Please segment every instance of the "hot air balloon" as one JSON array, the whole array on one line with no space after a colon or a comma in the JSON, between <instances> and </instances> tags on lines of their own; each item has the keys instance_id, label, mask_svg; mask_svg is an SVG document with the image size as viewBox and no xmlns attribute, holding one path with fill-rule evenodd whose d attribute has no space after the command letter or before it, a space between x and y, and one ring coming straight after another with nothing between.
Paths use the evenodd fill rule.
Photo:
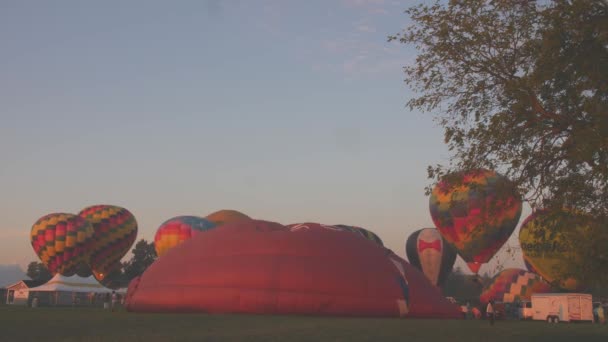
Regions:
<instances>
[{"instance_id":1,"label":"hot air balloon","mask_svg":"<svg viewBox=\"0 0 608 342\"><path fill-rule=\"evenodd\" d=\"M450 245L444 242L442 237L436 228L425 228L415 232L408 237L406 244L406 254L410 263L423 272L433 285L442 287L453 266L456 259L456 250Z\"/></svg>"},{"instance_id":2,"label":"hot air balloon","mask_svg":"<svg viewBox=\"0 0 608 342\"><path fill-rule=\"evenodd\" d=\"M532 270L542 276L545 280L566 290L578 290L582 289L583 285L580 281L572 277L564 278L566 261L571 260L577 260L579 257L575 253L569 244L567 237L568 231L551 229L551 226L556 224L555 219L550 217L547 211L540 210L533 213L524 220L520 229L519 235L519 239L525 263L529 270ZM567 219L570 223L568 228L581 234L585 234L585 217L582 215L568 215L564 211L564 217L559 218L563 222Z\"/></svg>"},{"instance_id":3,"label":"hot air balloon","mask_svg":"<svg viewBox=\"0 0 608 342\"><path fill-rule=\"evenodd\" d=\"M213 223L217 226L223 225L223 224L241 220L250 220L250 217L236 210L224 209L225 210L220 210L208 215L205 218Z\"/></svg>"},{"instance_id":4,"label":"hot air balloon","mask_svg":"<svg viewBox=\"0 0 608 342\"><path fill-rule=\"evenodd\" d=\"M337 227L337 228L355 233L371 241L372 241L381 246L384 247L384 245L382 241L376 234L369 230L359 227L339 224L337 225L333 225L333 227Z\"/></svg>"},{"instance_id":5,"label":"hot air balloon","mask_svg":"<svg viewBox=\"0 0 608 342\"><path fill-rule=\"evenodd\" d=\"M459 308L446 300L436 288L418 271L402 259L354 234L313 223L306 223L286 227L277 223L255 220L241 220L195 235L154 263L139 277L130 283L126 298L127 310L137 312L191 312L224 313L285 314L413 317L461 318Z\"/></svg>"},{"instance_id":6,"label":"hot air balloon","mask_svg":"<svg viewBox=\"0 0 608 342\"><path fill-rule=\"evenodd\" d=\"M203 218L194 216L179 216L168 220L161 224L155 235L154 242L156 252L159 257L165 254L170 249L191 237L198 232L207 230L215 227L215 224Z\"/></svg>"},{"instance_id":7,"label":"hot air balloon","mask_svg":"<svg viewBox=\"0 0 608 342\"><path fill-rule=\"evenodd\" d=\"M484 288L480 296L480 302L485 303L491 300L508 303L525 300L530 300L531 295L535 293L547 293L552 291L551 286L540 278L537 274L519 269L510 268L502 271L492 278L492 279Z\"/></svg>"},{"instance_id":8,"label":"hot air balloon","mask_svg":"<svg viewBox=\"0 0 608 342\"><path fill-rule=\"evenodd\" d=\"M53 213L42 217L36 221L31 230L31 244L36 253L52 274L59 273L66 276L70 276L74 274L80 264L88 262L89 255L88 244L92 241L93 235L93 228L90 223L78 216L65 213Z\"/></svg>"},{"instance_id":9,"label":"hot air balloon","mask_svg":"<svg viewBox=\"0 0 608 342\"><path fill-rule=\"evenodd\" d=\"M136 219L127 209L116 206L108 205L97 205L84 208L78 215L91 223L94 231L93 238L93 243L91 247L90 265L94 276L101 284L107 287L114 288L120 287L120 282L114 277L120 273L116 270L120 268L120 260L129 250L135 241L138 229Z\"/></svg>"},{"instance_id":10,"label":"hot air balloon","mask_svg":"<svg viewBox=\"0 0 608 342\"><path fill-rule=\"evenodd\" d=\"M479 170L470 172L454 174L445 178L436 185L432 192L429 203L431 216L437 228L447 243L455 247L459 255L465 260L472 271L477 273L481 264L488 262L507 240L517 225L521 214L522 202L513 184L506 178L493 171L485 170Z\"/></svg>"}]
</instances>

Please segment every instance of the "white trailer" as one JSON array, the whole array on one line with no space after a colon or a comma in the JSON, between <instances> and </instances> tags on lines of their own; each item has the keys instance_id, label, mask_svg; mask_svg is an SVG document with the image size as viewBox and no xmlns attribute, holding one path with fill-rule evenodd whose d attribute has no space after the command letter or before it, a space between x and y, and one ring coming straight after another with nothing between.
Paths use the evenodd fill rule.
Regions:
<instances>
[{"instance_id":1,"label":"white trailer","mask_svg":"<svg viewBox=\"0 0 608 342\"><path fill-rule=\"evenodd\" d=\"M593 322L593 318L592 295L579 293L546 293L542 294L532 294L531 299L533 314L532 316L533 320L543 320L552 323L562 322L585 321Z\"/></svg>"}]
</instances>

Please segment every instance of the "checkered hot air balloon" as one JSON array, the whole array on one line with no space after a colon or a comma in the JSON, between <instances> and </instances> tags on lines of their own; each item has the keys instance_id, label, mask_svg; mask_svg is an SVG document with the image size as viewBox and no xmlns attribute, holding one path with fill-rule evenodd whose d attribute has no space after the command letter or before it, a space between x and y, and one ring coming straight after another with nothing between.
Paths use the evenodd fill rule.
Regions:
<instances>
[{"instance_id":1,"label":"checkered hot air balloon","mask_svg":"<svg viewBox=\"0 0 608 342\"><path fill-rule=\"evenodd\" d=\"M215 227L214 223L204 218L193 216L179 216L170 219L161 224L161 225L156 232L154 242L156 252L159 257L165 254L168 250L189 239L198 232L204 231Z\"/></svg>"},{"instance_id":2,"label":"checkered hot air balloon","mask_svg":"<svg viewBox=\"0 0 608 342\"><path fill-rule=\"evenodd\" d=\"M90 251L88 247L92 241L94 232L91 224L79 216L65 213L53 213L44 216L36 221L31 230L31 244L36 253L52 274L59 273L66 276L70 276L74 274L80 263L87 263L89 258Z\"/></svg>"},{"instance_id":3,"label":"checkered hot air balloon","mask_svg":"<svg viewBox=\"0 0 608 342\"><path fill-rule=\"evenodd\" d=\"M475 171L458 173L447 176L438 183L433 190L429 200L430 213L434 223L447 243L455 247L459 255L465 260L472 271L477 273L481 264L487 263L509 238L518 223L521 214L522 202L513 184L505 177L489 170L477 170Z\"/></svg>"},{"instance_id":4,"label":"checkered hot air balloon","mask_svg":"<svg viewBox=\"0 0 608 342\"><path fill-rule=\"evenodd\" d=\"M535 293L547 293L552 291L551 286L540 278L540 276L534 273L519 269L510 268L502 271L495 276L483 290L479 300L484 304L491 300L508 303L525 300L530 300L531 295Z\"/></svg>"},{"instance_id":5,"label":"checkered hot air balloon","mask_svg":"<svg viewBox=\"0 0 608 342\"><path fill-rule=\"evenodd\" d=\"M136 238L138 226L135 218L127 209L116 206L108 205L95 205L86 208L80 211L79 216L90 222L93 227L93 242L91 247L90 264L93 274L98 281L105 286L112 288L117 288L121 284L115 279L119 272L121 259L129 250L133 244Z\"/></svg>"}]
</instances>

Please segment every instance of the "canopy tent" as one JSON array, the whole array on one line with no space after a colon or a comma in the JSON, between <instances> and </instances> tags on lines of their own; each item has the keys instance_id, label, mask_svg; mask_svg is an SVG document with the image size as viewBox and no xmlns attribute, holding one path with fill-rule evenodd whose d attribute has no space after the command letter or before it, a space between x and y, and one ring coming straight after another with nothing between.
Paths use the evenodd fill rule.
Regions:
<instances>
[{"instance_id":1,"label":"canopy tent","mask_svg":"<svg viewBox=\"0 0 608 342\"><path fill-rule=\"evenodd\" d=\"M75 275L67 277L57 273L53 278L43 285L29 289L30 291L47 292L73 292L96 293L105 293L113 291L103 286L92 276L86 277L86 278Z\"/></svg>"},{"instance_id":2,"label":"canopy tent","mask_svg":"<svg viewBox=\"0 0 608 342\"><path fill-rule=\"evenodd\" d=\"M29 292L34 294L34 297L38 299L40 305L94 305L101 304L105 296L114 290L105 287L98 282L93 276L86 277L80 277L76 275L68 277L57 273L53 278L46 283L40 286L31 288ZM120 289L115 292L122 294L126 293L126 289Z\"/></svg>"}]
</instances>

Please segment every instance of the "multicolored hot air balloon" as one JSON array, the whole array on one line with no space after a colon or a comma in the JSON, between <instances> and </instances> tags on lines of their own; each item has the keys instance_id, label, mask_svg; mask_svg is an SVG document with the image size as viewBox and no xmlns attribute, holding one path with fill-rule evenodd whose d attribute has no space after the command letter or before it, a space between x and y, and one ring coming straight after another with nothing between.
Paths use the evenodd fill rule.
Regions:
<instances>
[{"instance_id":1,"label":"multicolored hot air balloon","mask_svg":"<svg viewBox=\"0 0 608 342\"><path fill-rule=\"evenodd\" d=\"M198 232L207 230L215 227L215 224L208 220L200 217L192 216L179 216L168 220L161 224L155 235L154 244L156 252L159 257L165 254L170 249L191 237Z\"/></svg>"},{"instance_id":2,"label":"multicolored hot air balloon","mask_svg":"<svg viewBox=\"0 0 608 342\"><path fill-rule=\"evenodd\" d=\"M459 255L465 260L472 271L477 273L481 264L488 262L507 240L517 225L521 214L522 202L514 186L507 178L489 170L478 170L465 173L459 173L447 176L436 185L432 192L429 203L431 218L447 243L455 247Z\"/></svg>"},{"instance_id":3,"label":"multicolored hot air balloon","mask_svg":"<svg viewBox=\"0 0 608 342\"><path fill-rule=\"evenodd\" d=\"M223 225L224 224L242 220L250 220L250 217L238 211L229 209L225 209L214 212L204 218L213 223L217 226Z\"/></svg>"},{"instance_id":4,"label":"multicolored hot air balloon","mask_svg":"<svg viewBox=\"0 0 608 342\"><path fill-rule=\"evenodd\" d=\"M552 291L551 285L544 281L536 274L520 269L509 268L502 271L492 278L492 280L484 288L480 296L480 301L485 304L490 300L498 301L508 303L525 300L530 300L531 295L535 293L547 293Z\"/></svg>"},{"instance_id":5,"label":"multicolored hot air balloon","mask_svg":"<svg viewBox=\"0 0 608 342\"><path fill-rule=\"evenodd\" d=\"M456 258L456 250L450 245L445 243L441 235L437 229L433 228L425 228L417 231L410 235L406 242L406 254L410 263L423 272L433 285L441 287L444 283L452 269Z\"/></svg>"},{"instance_id":6,"label":"multicolored hot air balloon","mask_svg":"<svg viewBox=\"0 0 608 342\"><path fill-rule=\"evenodd\" d=\"M582 289L583 285L580 281L571 277L564 279L563 274L566 273L564 267L567 260L577 260L578 256L574 253L573 248L570 247L566 237L567 233L561 230L550 229L550 226L557 223L552 223L552 219L548 216L546 211L539 210L527 217L522 224L519 234L519 239L525 263L528 269L537 273L542 276L545 280L566 290L578 290ZM585 235L584 218L582 216L579 225L573 221L570 229ZM571 216L571 219L576 219L576 216Z\"/></svg>"},{"instance_id":7,"label":"multicolored hot air balloon","mask_svg":"<svg viewBox=\"0 0 608 342\"><path fill-rule=\"evenodd\" d=\"M59 273L66 276L70 276L74 274L78 268L79 264L88 262L89 254L88 246L92 240L93 236L93 228L90 223L78 216L65 213L53 213L42 217L36 221L31 230L31 244L36 253L52 274Z\"/></svg>"},{"instance_id":8,"label":"multicolored hot air balloon","mask_svg":"<svg viewBox=\"0 0 608 342\"><path fill-rule=\"evenodd\" d=\"M114 288L120 285L115 276L119 274L120 264L120 260L129 250L133 244L136 238L138 226L135 218L127 209L116 206L108 205L97 205L84 208L78 215L92 224L94 232L93 235L93 242L91 246L90 264L94 277L103 285L107 287Z\"/></svg>"},{"instance_id":9,"label":"multicolored hot air balloon","mask_svg":"<svg viewBox=\"0 0 608 342\"><path fill-rule=\"evenodd\" d=\"M374 233L372 231L359 227L339 224L337 225L333 225L333 227L337 227L337 228L355 233L362 236L367 239L374 242L379 245L383 247L384 247L382 240Z\"/></svg>"}]
</instances>

